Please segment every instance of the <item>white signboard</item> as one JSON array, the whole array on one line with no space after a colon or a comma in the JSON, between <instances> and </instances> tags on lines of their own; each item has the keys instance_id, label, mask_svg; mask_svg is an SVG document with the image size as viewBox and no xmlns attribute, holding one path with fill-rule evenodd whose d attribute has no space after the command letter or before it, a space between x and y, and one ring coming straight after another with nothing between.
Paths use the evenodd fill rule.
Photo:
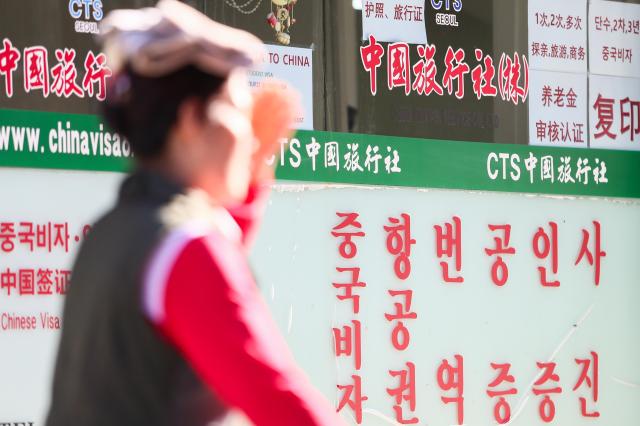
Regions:
<instances>
[{"instance_id":1,"label":"white signboard","mask_svg":"<svg viewBox=\"0 0 640 426\"><path fill-rule=\"evenodd\" d=\"M0 168L0 196L3 201L0 211L0 349L0 376L5 386L0 387L0 424L43 425L48 408L57 343L60 337L61 311L69 280L69 274L75 254L88 228L114 201L122 174L99 172L82 172Z\"/></svg>"},{"instance_id":2,"label":"white signboard","mask_svg":"<svg viewBox=\"0 0 640 426\"><path fill-rule=\"evenodd\" d=\"M530 69L551 70L573 72L586 72L587 68L587 0L529 0L528 4L529 52Z\"/></svg>"},{"instance_id":3,"label":"white signboard","mask_svg":"<svg viewBox=\"0 0 640 426\"><path fill-rule=\"evenodd\" d=\"M587 105L588 100L587 85L587 73L576 74L547 71L531 70L530 75L529 110L529 140L531 145L556 146L582 148L588 148L588 136Z\"/></svg>"},{"instance_id":4,"label":"white signboard","mask_svg":"<svg viewBox=\"0 0 640 426\"><path fill-rule=\"evenodd\" d=\"M295 128L303 130L313 130L313 64L312 59L313 53L312 49L274 45L266 45L267 53L264 58L263 64L259 69L251 71L249 75L249 82L252 87L258 87L262 80L272 78L287 83L286 89L291 88L300 93L303 108L301 115L296 118Z\"/></svg>"},{"instance_id":5,"label":"white signboard","mask_svg":"<svg viewBox=\"0 0 640 426\"><path fill-rule=\"evenodd\" d=\"M591 75L589 81L590 147L627 150L640 150L640 79L621 77L615 77L595 75Z\"/></svg>"},{"instance_id":6,"label":"white signboard","mask_svg":"<svg viewBox=\"0 0 640 426\"><path fill-rule=\"evenodd\" d=\"M640 289L638 285L640 238L640 203L493 193L471 193L460 191L309 186L303 191L298 185L276 190L253 255L258 280L295 355L315 384L332 400L350 425L389 426L417 418L416 425L496 425L498 419L520 426L637 425L639 416L640 341L638 334ZM353 243L356 251L340 250L346 238ZM337 229L346 219L349 224Z\"/></svg>"},{"instance_id":7,"label":"white signboard","mask_svg":"<svg viewBox=\"0 0 640 426\"><path fill-rule=\"evenodd\" d=\"M362 12L363 40L368 40L371 35L379 42L403 42L411 44L427 44L427 37L425 23L425 0L392 0L370 1L363 1Z\"/></svg>"},{"instance_id":8,"label":"white signboard","mask_svg":"<svg viewBox=\"0 0 640 426\"><path fill-rule=\"evenodd\" d=\"M590 73L596 74L633 77L640 78L640 5L610 1L591 0L589 12L589 47Z\"/></svg>"}]
</instances>

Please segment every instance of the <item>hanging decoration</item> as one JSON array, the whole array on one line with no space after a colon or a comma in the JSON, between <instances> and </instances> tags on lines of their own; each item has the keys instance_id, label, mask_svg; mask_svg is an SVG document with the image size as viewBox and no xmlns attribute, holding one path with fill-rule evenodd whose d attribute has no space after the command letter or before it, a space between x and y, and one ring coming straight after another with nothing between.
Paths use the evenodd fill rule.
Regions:
<instances>
[{"instance_id":1,"label":"hanging decoration","mask_svg":"<svg viewBox=\"0 0 640 426\"><path fill-rule=\"evenodd\" d=\"M291 26L295 24L296 20L294 17L294 6L297 4L298 0L271 0L271 12L268 14L267 19L268 24L275 30L276 41L283 45L289 45L291 41L290 32Z\"/></svg>"},{"instance_id":2,"label":"hanging decoration","mask_svg":"<svg viewBox=\"0 0 640 426\"><path fill-rule=\"evenodd\" d=\"M247 15L253 14L258 8L261 4L263 0L248 0L245 2L240 4L235 0L225 0L226 4L241 13Z\"/></svg>"}]
</instances>

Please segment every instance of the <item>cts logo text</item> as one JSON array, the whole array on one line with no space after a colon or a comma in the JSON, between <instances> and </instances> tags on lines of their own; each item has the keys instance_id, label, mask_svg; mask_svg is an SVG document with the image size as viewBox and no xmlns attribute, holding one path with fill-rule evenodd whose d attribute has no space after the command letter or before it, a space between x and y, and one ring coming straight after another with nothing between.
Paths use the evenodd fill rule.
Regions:
<instances>
[{"instance_id":1,"label":"cts logo text","mask_svg":"<svg viewBox=\"0 0 640 426\"><path fill-rule=\"evenodd\" d=\"M102 0L70 0L68 7L70 15L74 19L79 19L100 21L104 16Z\"/></svg>"}]
</instances>

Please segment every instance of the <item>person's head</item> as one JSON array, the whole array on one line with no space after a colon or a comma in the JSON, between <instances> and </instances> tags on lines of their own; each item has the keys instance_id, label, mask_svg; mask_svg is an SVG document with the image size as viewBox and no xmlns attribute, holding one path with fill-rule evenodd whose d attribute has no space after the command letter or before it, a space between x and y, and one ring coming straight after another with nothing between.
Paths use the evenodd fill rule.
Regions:
<instances>
[{"instance_id":1,"label":"person's head","mask_svg":"<svg viewBox=\"0 0 640 426\"><path fill-rule=\"evenodd\" d=\"M104 114L111 127L128 139L137 162L143 166L156 168L189 186L204 189L219 203L224 204L240 200L246 195L250 177L250 169L254 137L251 124L252 110L252 96L246 80L246 69L255 63L261 53L261 43L248 33L217 24L187 6L171 0L162 0L157 8L132 11L116 11L112 17L106 19L103 38L108 55L119 60L104 106Z\"/></svg>"}]
</instances>

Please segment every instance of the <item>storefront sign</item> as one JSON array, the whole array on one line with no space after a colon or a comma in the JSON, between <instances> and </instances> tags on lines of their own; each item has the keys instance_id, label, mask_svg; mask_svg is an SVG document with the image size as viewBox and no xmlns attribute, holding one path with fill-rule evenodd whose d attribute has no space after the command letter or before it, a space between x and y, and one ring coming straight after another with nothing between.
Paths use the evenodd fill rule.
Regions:
<instances>
[{"instance_id":1,"label":"storefront sign","mask_svg":"<svg viewBox=\"0 0 640 426\"><path fill-rule=\"evenodd\" d=\"M531 69L573 72L587 72L587 0L565 0L561 1L549 0L529 0L528 5L529 52L529 60Z\"/></svg>"},{"instance_id":2,"label":"storefront sign","mask_svg":"<svg viewBox=\"0 0 640 426\"><path fill-rule=\"evenodd\" d=\"M529 140L531 145L572 147L577 148L588 148L588 130L587 107L588 102L587 83L587 73L577 74L547 71L532 70L530 74L529 121Z\"/></svg>"},{"instance_id":3,"label":"storefront sign","mask_svg":"<svg viewBox=\"0 0 640 426\"><path fill-rule=\"evenodd\" d=\"M640 79L591 75L589 80L590 130L590 146L594 148L602 148L640 151Z\"/></svg>"},{"instance_id":4,"label":"storefront sign","mask_svg":"<svg viewBox=\"0 0 640 426\"><path fill-rule=\"evenodd\" d=\"M590 73L595 74L640 78L640 5L611 1L591 0L589 12L589 45Z\"/></svg>"},{"instance_id":5,"label":"storefront sign","mask_svg":"<svg viewBox=\"0 0 640 426\"><path fill-rule=\"evenodd\" d=\"M292 96L300 96L303 108L300 116L296 117L296 128L309 130L313 130L313 63L312 59L313 53L312 49L272 45L265 45L267 52L262 65L259 69L251 71L249 75L250 87L258 87L263 80L273 78L285 83L284 90L294 89L298 94L292 92Z\"/></svg>"},{"instance_id":6,"label":"storefront sign","mask_svg":"<svg viewBox=\"0 0 640 426\"><path fill-rule=\"evenodd\" d=\"M425 2L422 0L393 0L371 1L363 1L362 15L363 35L363 40L367 40L372 35L380 41L387 42L404 42L412 44L427 44L427 35L425 27Z\"/></svg>"}]
</instances>

